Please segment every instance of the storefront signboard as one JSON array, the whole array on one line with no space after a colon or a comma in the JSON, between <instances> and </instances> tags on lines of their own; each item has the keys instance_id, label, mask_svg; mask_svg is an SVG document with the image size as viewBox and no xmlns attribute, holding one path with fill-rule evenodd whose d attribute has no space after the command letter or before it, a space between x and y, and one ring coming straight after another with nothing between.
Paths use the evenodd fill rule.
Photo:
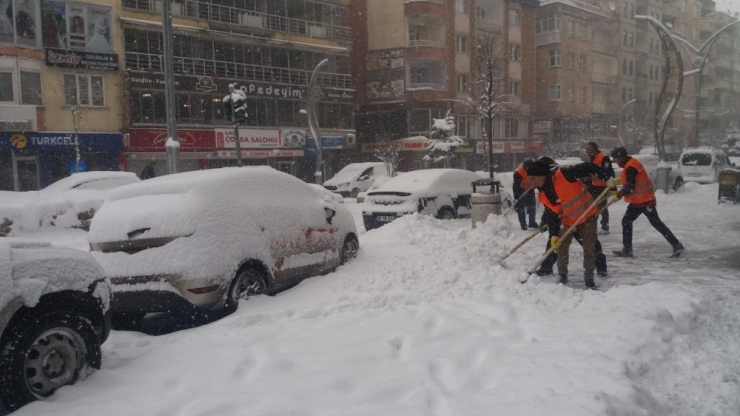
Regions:
<instances>
[{"instance_id":1,"label":"storefront signboard","mask_svg":"<svg viewBox=\"0 0 740 416\"><path fill-rule=\"evenodd\" d=\"M244 149L275 148L279 148L283 146L283 139L281 130L273 129L239 129L240 143L240 147ZM217 148L222 149L228 149L235 148L236 144L233 129L215 129L216 141Z\"/></svg>"},{"instance_id":2,"label":"storefront signboard","mask_svg":"<svg viewBox=\"0 0 740 416\"><path fill-rule=\"evenodd\" d=\"M165 129L145 129L133 128L128 130L124 140L127 148L137 150L164 151L168 135ZM178 140L182 150L216 150L216 145L215 134L213 130L177 130Z\"/></svg>"},{"instance_id":3,"label":"storefront signboard","mask_svg":"<svg viewBox=\"0 0 740 416\"><path fill-rule=\"evenodd\" d=\"M241 158L255 159L272 158L281 157L279 158L288 157L303 157L306 151L302 150L281 149L274 149L270 150L241 150ZM218 150L217 154L219 158L226 158L233 159L237 157L237 153L236 150Z\"/></svg>"}]
</instances>

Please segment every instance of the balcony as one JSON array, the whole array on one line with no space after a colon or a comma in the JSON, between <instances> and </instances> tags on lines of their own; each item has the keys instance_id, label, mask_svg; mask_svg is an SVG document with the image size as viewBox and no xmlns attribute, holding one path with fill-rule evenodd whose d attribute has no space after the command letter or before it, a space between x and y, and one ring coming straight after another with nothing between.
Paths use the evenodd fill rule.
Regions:
<instances>
[{"instance_id":1,"label":"balcony","mask_svg":"<svg viewBox=\"0 0 740 416\"><path fill-rule=\"evenodd\" d=\"M639 56L647 56L649 52L649 49L647 44L637 43L636 46L636 50Z\"/></svg>"},{"instance_id":2,"label":"balcony","mask_svg":"<svg viewBox=\"0 0 740 416\"><path fill-rule=\"evenodd\" d=\"M173 62L174 71L178 74L201 76L211 76L249 81L269 82L304 86L308 84L312 71L255 65L191 58L174 57ZM163 73L163 57L160 55L126 52L126 69L156 72ZM344 74L320 72L317 81L321 86L343 89L354 89L352 82L352 75Z\"/></svg>"},{"instance_id":3,"label":"balcony","mask_svg":"<svg viewBox=\"0 0 740 416\"><path fill-rule=\"evenodd\" d=\"M275 15L247 10L239 8L210 3L206 0L173 0L171 8L173 17L182 17L208 21L214 23L224 23L234 26L228 30L240 27L249 30L258 30L283 32L316 38L329 39L344 44L351 44L351 35L350 28L343 22L329 23L312 21ZM161 13L162 9L162 0L123 0L123 7L130 10ZM342 20L341 17L333 19ZM216 26L214 29L221 29Z\"/></svg>"},{"instance_id":4,"label":"balcony","mask_svg":"<svg viewBox=\"0 0 740 416\"><path fill-rule=\"evenodd\" d=\"M726 90L731 90L732 88L732 84L730 81L723 79L717 79L715 78L713 85L715 89Z\"/></svg>"},{"instance_id":5,"label":"balcony","mask_svg":"<svg viewBox=\"0 0 740 416\"><path fill-rule=\"evenodd\" d=\"M537 47L555 43L561 43L560 31L542 32L536 35L536 43L535 43Z\"/></svg>"},{"instance_id":6,"label":"balcony","mask_svg":"<svg viewBox=\"0 0 740 416\"><path fill-rule=\"evenodd\" d=\"M419 16L430 15L444 17L445 11L445 4L444 0L404 0L405 15L410 16Z\"/></svg>"},{"instance_id":7,"label":"balcony","mask_svg":"<svg viewBox=\"0 0 740 416\"><path fill-rule=\"evenodd\" d=\"M503 27L501 23L488 19L476 18L476 28L483 31L490 32L500 32Z\"/></svg>"},{"instance_id":8,"label":"balcony","mask_svg":"<svg viewBox=\"0 0 740 416\"><path fill-rule=\"evenodd\" d=\"M592 72L592 82L597 83L611 85L616 85L617 81L618 81L618 77L614 75Z\"/></svg>"},{"instance_id":9,"label":"balcony","mask_svg":"<svg viewBox=\"0 0 740 416\"><path fill-rule=\"evenodd\" d=\"M407 90L413 91L422 90L446 91L446 86L442 84L435 83L413 82L413 81L409 83Z\"/></svg>"},{"instance_id":10,"label":"balcony","mask_svg":"<svg viewBox=\"0 0 740 416\"><path fill-rule=\"evenodd\" d=\"M435 40L427 39L413 39L409 41L408 46L417 48L420 47L428 47L441 48L445 48L444 41Z\"/></svg>"}]
</instances>

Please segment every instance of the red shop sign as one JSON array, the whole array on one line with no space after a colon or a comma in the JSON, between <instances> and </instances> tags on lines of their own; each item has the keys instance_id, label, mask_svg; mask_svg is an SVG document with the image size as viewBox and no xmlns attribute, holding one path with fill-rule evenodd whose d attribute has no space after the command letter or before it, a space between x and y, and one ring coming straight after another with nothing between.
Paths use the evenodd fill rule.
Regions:
<instances>
[{"instance_id":1,"label":"red shop sign","mask_svg":"<svg viewBox=\"0 0 740 416\"><path fill-rule=\"evenodd\" d=\"M128 138L127 147L132 150L155 150L164 151L167 138L167 134L166 130L158 129L139 129L135 128L127 130ZM216 150L216 145L215 134L213 130L178 130L178 140L182 150Z\"/></svg>"}]
</instances>

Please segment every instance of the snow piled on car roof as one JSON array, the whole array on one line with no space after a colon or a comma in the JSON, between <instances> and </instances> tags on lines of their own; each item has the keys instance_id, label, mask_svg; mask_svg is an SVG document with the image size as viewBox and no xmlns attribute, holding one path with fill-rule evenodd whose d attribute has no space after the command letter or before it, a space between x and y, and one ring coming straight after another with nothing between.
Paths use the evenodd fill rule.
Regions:
<instances>
[{"instance_id":1,"label":"snow piled on car roof","mask_svg":"<svg viewBox=\"0 0 740 416\"><path fill-rule=\"evenodd\" d=\"M68 177L63 178L47 186L41 192L60 192L74 189L84 184L96 182L102 183L110 181L111 185L101 185L102 190L111 189L116 186L121 186L130 183L139 182L138 177L133 172L110 171L90 171L75 173Z\"/></svg>"},{"instance_id":2,"label":"snow piled on car roof","mask_svg":"<svg viewBox=\"0 0 740 416\"><path fill-rule=\"evenodd\" d=\"M408 172L389 180L367 195L372 195L377 192L405 192L413 194L419 194L420 196L443 193L455 194L466 191L472 192L472 182L481 178L473 172L459 169L426 169Z\"/></svg>"}]
</instances>

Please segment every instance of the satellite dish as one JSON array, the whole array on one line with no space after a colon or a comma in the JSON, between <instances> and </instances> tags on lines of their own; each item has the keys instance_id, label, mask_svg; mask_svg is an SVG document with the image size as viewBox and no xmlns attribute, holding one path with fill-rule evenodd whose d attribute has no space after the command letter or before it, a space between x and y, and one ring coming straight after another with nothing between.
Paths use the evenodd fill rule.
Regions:
<instances>
[{"instance_id":1,"label":"satellite dish","mask_svg":"<svg viewBox=\"0 0 740 416\"><path fill-rule=\"evenodd\" d=\"M609 2L608 5L609 10L613 12L618 8L614 2Z\"/></svg>"}]
</instances>

